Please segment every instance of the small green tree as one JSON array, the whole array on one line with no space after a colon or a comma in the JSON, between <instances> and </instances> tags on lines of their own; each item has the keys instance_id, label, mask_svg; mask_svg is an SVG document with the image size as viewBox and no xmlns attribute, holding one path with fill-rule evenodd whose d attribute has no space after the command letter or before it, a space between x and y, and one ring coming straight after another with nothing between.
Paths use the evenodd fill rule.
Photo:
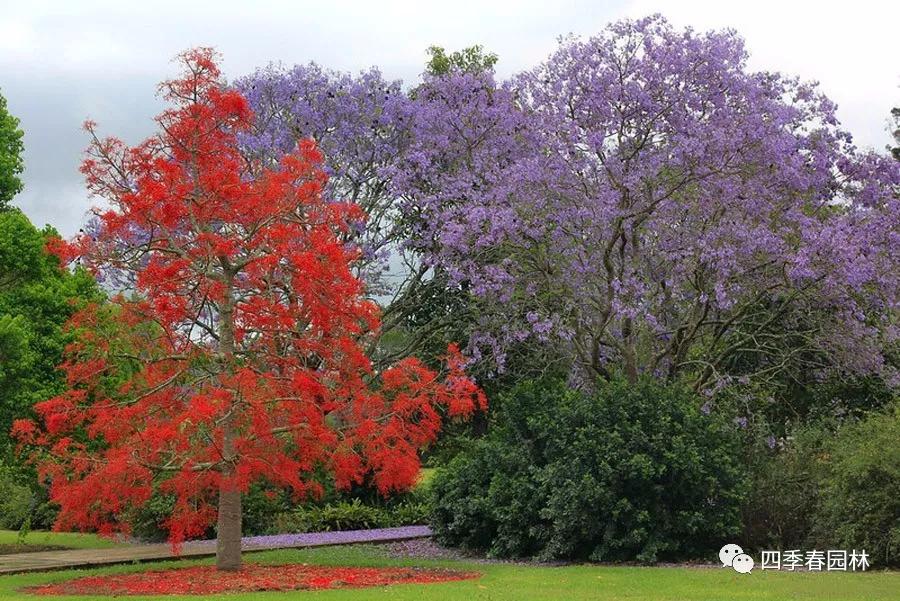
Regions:
<instances>
[{"instance_id":1,"label":"small green tree","mask_svg":"<svg viewBox=\"0 0 900 601\"><path fill-rule=\"evenodd\" d=\"M22 182L18 176L23 170L23 164L21 156L24 149L22 140L23 133L19 126L19 120L8 112L6 99L0 94L0 210L7 208L8 203L22 188Z\"/></svg>"},{"instance_id":2,"label":"small green tree","mask_svg":"<svg viewBox=\"0 0 900 601\"><path fill-rule=\"evenodd\" d=\"M475 45L448 54L442 46L433 45L426 50L430 57L426 65L426 73L435 76L445 75L455 71L466 73L479 73L492 70L499 57L494 53L486 53L482 45Z\"/></svg>"},{"instance_id":3,"label":"small green tree","mask_svg":"<svg viewBox=\"0 0 900 601\"><path fill-rule=\"evenodd\" d=\"M39 231L20 210L11 208L0 212L0 400L0 456L11 458L10 428L13 420L29 416L32 405L62 391L65 386L61 373L56 369L62 360L62 351L69 339L62 326L80 303L99 299L102 295L93 278L82 269L71 272L60 269L58 259L48 254L44 248L46 241L57 234L51 227Z\"/></svg>"}]
</instances>

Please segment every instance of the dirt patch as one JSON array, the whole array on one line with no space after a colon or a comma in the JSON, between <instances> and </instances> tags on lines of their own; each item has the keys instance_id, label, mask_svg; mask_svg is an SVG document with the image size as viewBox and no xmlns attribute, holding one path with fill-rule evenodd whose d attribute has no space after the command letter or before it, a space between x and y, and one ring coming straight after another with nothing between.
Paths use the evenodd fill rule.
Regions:
<instances>
[{"instance_id":1,"label":"dirt patch","mask_svg":"<svg viewBox=\"0 0 900 601\"><path fill-rule=\"evenodd\" d=\"M84 577L62 582L22 589L28 593L44 595L89 595L96 596L135 595L206 595L222 593L269 591L313 590L343 588L357 588L416 583L421 584L455 581L477 578L480 573L440 569L350 567L317 566L304 564L274 565L247 564L238 572L220 572L211 566L203 566L112 575Z\"/></svg>"}]
</instances>

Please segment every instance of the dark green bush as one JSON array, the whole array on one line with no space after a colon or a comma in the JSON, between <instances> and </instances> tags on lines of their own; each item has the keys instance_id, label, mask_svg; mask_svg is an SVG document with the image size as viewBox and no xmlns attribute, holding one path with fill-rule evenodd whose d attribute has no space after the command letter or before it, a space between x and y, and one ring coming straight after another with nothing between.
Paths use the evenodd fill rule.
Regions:
<instances>
[{"instance_id":1,"label":"dark green bush","mask_svg":"<svg viewBox=\"0 0 900 601\"><path fill-rule=\"evenodd\" d=\"M380 528L423 524L427 523L429 510L427 504L412 502L401 502L390 507L364 504L358 498L351 501L342 501L302 507L276 515L269 528L269 533L275 534Z\"/></svg>"},{"instance_id":2,"label":"dark green bush","mask_svg":"<svg viewBox=\"0 0 900 601\"><path fill-rule=\"evenodd\" d=\"M502 409L490 434L439 471L433 484L434 506L432 523L438 540L444 544L484 550L501 557L538 556L542 558L655 561L659 559L690 557L710 552L739 531L744 480L739 444L730 421L719 414L702 414L699 400L685 388L642 381L634 385L619 381L601 385L592 396L571 390L559 379L520 384L501 400Z\"/></svg>"},{"instance_id":3,"label":"dark green bush","mask_svg":"<svg viewBox=\"0 0 900 601\"><path fill-rule=\"evenodd\" d=\"M0 463L0 529L18 530L24 524L31 514L35 502L35 498L30 488L17 482L9 471Z\"/></svg>"},{"instance_id":4,"label":"dark green bush","mask_svg":"<svg viewBox=\"0 0 900 601\"><path fill-rule=\"evenodd\" d=\"M826 447L834 436L838 424L829 420L797 427L789 437L768 445L761 440L751 442L747 454L750 483L742 512L744 529L740 542L746 549L804 549L813 547L812 530L818 517L817 511L828 458Z\"/></svg>"},{"instance_id":5,"label":"dark green bush","mask_svg":"<svg viewBox=\"0 0 900 601\"><path fill-rule=\"evenodd\" d=\"M885 565L900 565L900 405L889 412L873 414L861 421L843 427L828 447L827 469L820 487L820 500L813 535L820 548L866 549L874 563Z\"/></svg>"}]
</instances>

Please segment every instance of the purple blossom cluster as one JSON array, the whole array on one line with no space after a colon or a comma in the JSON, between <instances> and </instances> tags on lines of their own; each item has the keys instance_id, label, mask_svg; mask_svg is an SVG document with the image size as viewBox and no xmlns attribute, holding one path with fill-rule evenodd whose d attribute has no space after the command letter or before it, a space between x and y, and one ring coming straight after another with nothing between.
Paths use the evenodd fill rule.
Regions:
<instances>
[{"instance_id":1,"label":"purple blossom cluster","mask_svg":"<svg viewBox=\"0 0 900 601\"><path fill-rule=\"evenodd\" d=\"M385 172L402 152L408 143L412 109L399 81L386 81L375 67L356 76L327 70L311 63L288 69L272 66L237 81L236 86L249 100L256 116L254 130L239 136L246 153L251 159L274 163L285 153L293 150L300 139L313 138L325 157L325 169L329 176L326 197L336 201L352 201L362 207L368 215L367 224L361 224L347 241L362 248L363 256L357 267L374 294L384 293L387 285L382 276L398 236L396 207L390 194Z\"/></svg>"},{"instance_id":2,"label":"purple blossom cluster","mask_svg":"<svg viewBox=\"0 0 900 601\"><path fill-rule=\"evenodd\" d=\"M748 71L743 40L732 31L702 33L674 28L660 16L616 22L590 39L567 38L543 64L500 83L490 71L428 75L408 94L373 71L355 77L325 72L314 66L265 70L238 83L261 118L259 130L244 140L253 151L269 157L287 150L298 136L314 136L326 152L335 196L362 201L372 219L364 236L375 257L393 244L416 252L420 262L446 271L453 283L466 286L478 308L468 350L474 358L491 358L501 369L508 347L531 340L566 353L582 376L644 373L673 379L689 372L708 391L737 379L772 374L803 354L817 357L811 367L881 375L896 380L882 353L900 337L896 323L900 283L900 161L858 150L836 119L835 106L815 85L775 73ZM753 373L735 371L735 352L759 356Z\"/></svg>"}]
</instances>

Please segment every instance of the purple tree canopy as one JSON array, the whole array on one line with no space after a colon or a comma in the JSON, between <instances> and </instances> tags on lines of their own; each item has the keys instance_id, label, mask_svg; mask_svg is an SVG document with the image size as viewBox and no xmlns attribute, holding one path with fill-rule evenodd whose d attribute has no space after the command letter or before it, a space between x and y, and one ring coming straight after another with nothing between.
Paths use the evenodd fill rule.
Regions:
<instances>
[{"instance_id":1,"label":"purple tree canopy","mask_svg":"<svg viewBox=\"0 0 900 601\"><path fill-rule=\"evenodd\" d=\"M502 364L509 347L535 343L566 357L581 377L651 374L667 378L691 377L698 388L711 389L735 378L773 378L786 370L833 369L897 378L884 358L884 350L897 345L900 238L900 163L858 151L835 119L835 107L814 85L775 73L750 73L742 40L732 31L702 33L675 29L660 16L611 24L595 38L567 38L544 63L505 82L497 82L490 68L429 74L409 93L374 70L354 76L326 71L314 65L265 69L237 82L259 116L257 129L243 139L250 155L272 159L292 147L298 137L315 137L325 153L333 197L358 201L371 217L357 236L369 258L364 274L374 294L393 293L387 316L402 315L434 268L470 294L470 354ZM407 279L393 287L382 277L390 252L405 262Z\"/></svg>"},{"instance_id":2,"label":"purple tree canopy","mask_svg":"<svg viewBox=\"0 0 900 601\"><path fill-rule=\"evenodd\" d=\"M882 349L897 342L900 168L886 157L858 152L835 118L835 106L811 84L777 74L748 72L743 41L732 31L703 33L675 29L659 16L617 23L590 40L566 39L546 62L498 87L488 78L461 74L430 83L417 95L411 149L390 179L423 224L414 237L430 260L470 287L481 306L479 330L473 337L473 353L487 350L502 362L505 346L530 338L551 343L569 355L581 374L607 377L619 371L634 379L642 372L672 378L690 374L698 388L708 388L736 377L769 377L804 357L806 367L838 366L846 370L887 375ZM750 371L734 357L754 355Z\"/></svg>"},{"instance_id":3,"label":"purple tree canopy","mask_svg":"<svg viewBox=\"0 0 900 601\"><path fill-rule=\"evenodd\" d=\"M294 148L298 139L314 138L325 157L325 168L330 177L327 193L331 199L358 203L368 214L367 224L357 232L352 241L363 247L364 259L361 263L361 273L373 295L385 294L390 287L383 277L396 237L396 206L389 192L384 172L403 152L407 144L412 116L408 98L397 81L387 82L376 68L355 75L325 70L311 62L288 69L273 65L237 81L236 86L248 99L256 116L254 131L241 137L248 157L273 161Z\"/></svg>"}]
</instances>

